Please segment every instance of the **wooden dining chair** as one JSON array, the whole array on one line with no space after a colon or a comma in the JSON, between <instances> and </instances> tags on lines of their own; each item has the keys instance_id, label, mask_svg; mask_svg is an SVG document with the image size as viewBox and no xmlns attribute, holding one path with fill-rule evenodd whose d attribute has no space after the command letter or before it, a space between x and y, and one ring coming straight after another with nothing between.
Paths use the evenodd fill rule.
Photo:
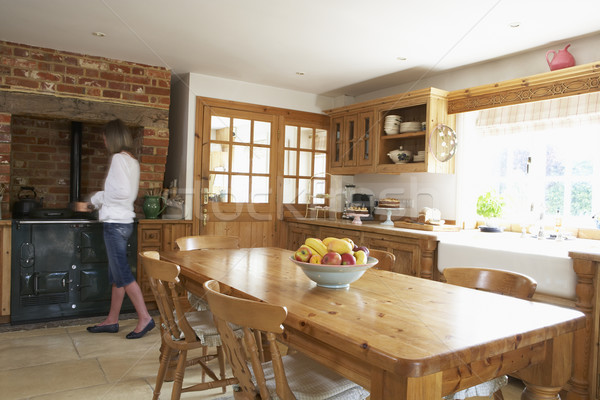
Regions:
<instances>
[{"instance_id":1,"label":"wooden dining chair","mask_svg":"<svg viewBox=\"0 0 600 400\"><path fill-rule=\"evenodd\" d=\"M162 342L159 368L152 400L158 399L171 360L176 355L177 361L171 399L176 400L180 398L181 393L222 387L224 393L226 386L237 383L237 379L233 377L226 377L224 353L221 344L221 338L214 324L214 320L210 311L200 311L186 312L180 300L182 289L179 278L180 266L160 259L158 252L152 251L140 253L141 264L149 279L150 285L158 306L161 317L161 324ZM186 368L195 365L199 365L203 371L202 382L183 388L183 382ZM208 366L207 362L218 358L219 376ZM188 359L188 351L199 348L203 350L202 356ZM239 338L244 334L241 329L237 329L232 335ZM215 352L209 352L205 350L215 347ZM211 378L205 383L204 374Z\"/></svg>"},{"instance_id":2,"label":"wooden dining chair","mask_svg":"<svg viewBox=\"0 0 600 400\"><path fill-rule=\"evenodd\" d=\"M215 249L219 248L226 249L234 249L239 248L239 238L235 236L207 235L198 235L194 236L188 236L177 238L176 243L180 250L189 251L187 250L208 249Z\"/></svg>"},{"instance_id":3,"label":"wooden dining chair","mask_svg":"<svg viewBox=\"0 0 600 400\"><path fill-rule=\"evenodd\" d=\"M395 255L392 253L387 251L375 249L369 249L369 256L376 258L378 262L373 268L381 270L389 271L393 271L392 269L395 263Z\"/></svg>"},{"instance_id":4,"label":"wooden dining chair","mask_svg":"<svg viewBox=\"0 0 600 400\"><path fill-rule=\"evenodd\" d=\"M238 236L210 235L196 235L194 236L188 236L177 238L176 243L181 251L185 251L215 249L240 249ZM188 301L192 307L198 310L208 310L208 306L204 297L192 293L188 293Z\"/></svg>"},{"instance_id":5,"label":"wooden dining chair","mask_svg":"<svg viewBox=\"0 0 600 400\"><path fill-rule=\"evenodd\" d=\"M470 267L447 267L442 271L447 283L459 286L525 299L530 299L534 294L537 287L537 282L532 278L526 275L520 273L504 270L486 268ZM502 376L475 386L468 388L445 397L446 400L456 399L455 400L478 396L493 396L494 400L503 400L502 387L506 386L508 380L508 376Z\"/></svg>"},{"instance_id":6,"label":"wooden dining chair","mask_svg":"<svg viewBox=\"0 0 600 400\"><path fill-rule=\"evenodd\" d=\"M360 386L298 352L282 356L276 341L276 335L282 334L284 330L282 324L287 317L286 307L231 296L227 292L227 288L213 279L204 283L208 302L213 313L217 328L221 335L226 356L234 376L238 379L240 392L235 393L237 399L267 399L276 398L287 400L299 398L322 399L366 399L370 393ZM267 340L271 355L271 362L261 362L255 334L258 330ZM236 339L231 328L232 323L243 327L244 333L243 342Z\"/></svg>"}]
</instances>

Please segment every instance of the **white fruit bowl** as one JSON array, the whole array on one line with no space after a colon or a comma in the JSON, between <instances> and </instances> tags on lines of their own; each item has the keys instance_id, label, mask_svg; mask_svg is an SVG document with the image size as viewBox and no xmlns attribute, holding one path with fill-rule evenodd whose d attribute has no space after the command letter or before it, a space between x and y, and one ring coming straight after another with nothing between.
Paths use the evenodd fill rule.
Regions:
<instances>
[{"instance_id":1,"label":"white fruit bowl","mask_svg":"<svg viewBox=\"0 0 600 400\"><path fill-rule=\"evenodd\" d=\"M296 261L293 256L289 259L301 268L308 278L315 282L317 286L336 289L347 288L353 282L357 280L370 268L377 264L378 260L373 257L368 257L367 264L355 265L334 265L314 264Z\"/></svg>"}]
</instances>

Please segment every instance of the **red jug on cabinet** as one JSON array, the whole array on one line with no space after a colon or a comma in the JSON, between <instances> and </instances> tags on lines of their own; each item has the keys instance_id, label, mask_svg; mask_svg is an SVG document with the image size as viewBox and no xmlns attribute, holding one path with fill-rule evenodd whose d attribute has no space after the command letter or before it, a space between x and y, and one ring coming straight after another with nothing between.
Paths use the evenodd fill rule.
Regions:
<instances>
[{"instance_id":1,"label":"red jug on cabinet","mask_svg":"<svg viewBox=\"0 0 600 400\"><path fill-rule=\"evenodd\" d=\"M572 54L569 53L567 49L570 47L570 43L562 50L558 50L558 52L551 50L546 53L546 59L551 71L574 66L575 64L575 60ZM553 55L551 59L549 57L552 52Z\"/></svg>"}]
</instances>

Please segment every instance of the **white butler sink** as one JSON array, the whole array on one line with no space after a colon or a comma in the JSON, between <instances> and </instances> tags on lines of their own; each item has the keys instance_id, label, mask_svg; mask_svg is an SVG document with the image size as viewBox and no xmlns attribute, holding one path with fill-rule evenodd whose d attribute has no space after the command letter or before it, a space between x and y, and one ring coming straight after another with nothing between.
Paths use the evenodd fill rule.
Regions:
<instances>
[{"instance_id":1,"label":"white butler sink","mask_svg":"<svg viewBox=\"0 0 600 400\"><path fill-rule=\"evenodd\" d=\"M559 241L546 239L540 240L533 237L522 238L520 233L484 233L477 231L462 231L455 233L439 233L438 238L438 268L441 273L446 267L457 266L474 266L509 270L523 273L535 279L538 283L537 292L569 299L575 299L576 275L572 267L572 261L568 255L568 251L581 251L599 247L598 241L579 239L574 239Z\"/></svg>"}]
</instances>

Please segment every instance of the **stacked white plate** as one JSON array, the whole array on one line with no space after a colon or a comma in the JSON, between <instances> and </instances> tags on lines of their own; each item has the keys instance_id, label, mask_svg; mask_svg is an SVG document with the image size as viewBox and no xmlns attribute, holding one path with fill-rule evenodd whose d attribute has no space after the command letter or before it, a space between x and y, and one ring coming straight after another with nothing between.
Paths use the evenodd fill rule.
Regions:
<instances>
[{"instance_id":1,"label":"stacked white plate","mask_svg":"<svg viewBox=\"0 0 600 400\"><path fill-rule=\"evenodd\" d=\"M422 123L420 122L402 122L400 125L400 133L421 131L422 129Z\"/></svg>"},{"instance_id":2,"label":"stacked white plate","mask_svg":"<svg viewBox=\"0 0 600 400\"><path fill-rule=\"evenodd\" d=\"M400 116L396 115L389 115L385 117L384 130L384 131L387 135L396 134L400 132L400 128L401 122L402 120Z\"/></svg>"},{"instance_id":3,"label":"stacked white plate","mask_svg":"<svg viewBox=\"0 0 600 400\"><path fill-rule=\"evenodd\" d=\"M418 151L418 153L417 154L413 156L413 162L424 162L425 160L425 152L423 149L422 151Z\"/></svg>"}]
</instances>

